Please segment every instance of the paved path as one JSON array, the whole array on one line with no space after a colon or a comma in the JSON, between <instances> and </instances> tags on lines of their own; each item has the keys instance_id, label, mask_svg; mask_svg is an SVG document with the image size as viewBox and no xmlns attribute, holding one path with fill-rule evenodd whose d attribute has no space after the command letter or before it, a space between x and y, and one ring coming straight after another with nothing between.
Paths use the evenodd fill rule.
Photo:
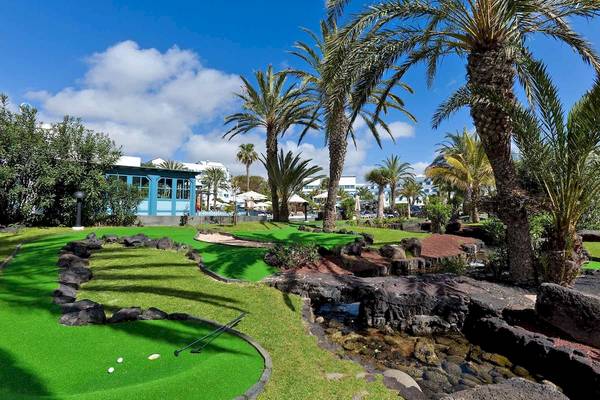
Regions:
<instances>
[{"instance_id":1,"label":"paved path","mask_svg":"<svg viewBox=\"0 0 600 400\"><path fill-rule=\"evenodd\" d=\"M211 243L242 247L265 248L269 248L273 247L273 243L244 240L236 238L230 235L223 234L219 233L210 233L208 234L199 232L195 237L195 240Z\"/></svg>"}]
</instances>

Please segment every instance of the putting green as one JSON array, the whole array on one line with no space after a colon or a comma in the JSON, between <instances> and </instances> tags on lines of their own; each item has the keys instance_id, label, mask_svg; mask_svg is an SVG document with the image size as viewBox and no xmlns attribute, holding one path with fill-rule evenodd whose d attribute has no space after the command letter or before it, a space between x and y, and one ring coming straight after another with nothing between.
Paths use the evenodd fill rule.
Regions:
<instances>
[{"instance_id":1,"label":"putting green","mask_svg":"<svg viewBox=\"0 0 600 400\"><path fill-rule=\"evenodd\" d=\"M58 272L55 265L58 251L66 242L81 237L82 233L70 233L65 235L51 236L26 244L0 274L0 399L190 399L230 399L242 394L259 380L264 367L264 361L256 349L243 339L229 334L222 335L200 354L182 353L178 358L172 354L175 349L212 330L211 326L185 321L145 321L97 326L69 327L59 325L60 309L51 303L52 290L56 289ZM156 361L148 361L147 356L157 352L162 356ZM109 367L116 368L113 374L106 373ZM123 365L116 362L118 357L124 357Z\"/></svg>"}]
</instances>

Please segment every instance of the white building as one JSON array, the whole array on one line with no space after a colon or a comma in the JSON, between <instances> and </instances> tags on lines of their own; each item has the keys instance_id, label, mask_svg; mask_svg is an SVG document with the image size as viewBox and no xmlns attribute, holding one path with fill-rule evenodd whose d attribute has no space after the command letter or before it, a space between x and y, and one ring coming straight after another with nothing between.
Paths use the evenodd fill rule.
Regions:
<instances>
[{"instance_id":1,"label":"white building","mask_svg":"<svg viewBox=\"0 0 600 400\"><path fill-rule=\"evenodd\" d=\"M227 181L229 182L231 178L231 174L228 168L223 164L219 162L207 161L199 161L195 163L179 162L190 171L198 172L196 180L197 193L202 193L202 199L205 200L204 191L202 185L203 172L209 168L217 168L221 169L225 172ZM228 202L232 196L231 189L218 189L218 199ZM155 166L158 166L167 160L160 158L156 158L148 161Z\"/></svg>"},{"instance_id":2,"label":"white building","mask_svg":"<svg viewBox=\"0 0 600 400\"><path fill-rule=\"evenodd\" d=\"M423 191L425 196L429 196L437 194L437 190L434 185L431 179L423 175L419 175L415 177L416 182L421 183L423 187ZM367 183L363 185L359 184L358 186L366 186L376 198L378 194L378 186L371 183ZM385 207L389 207L390 203L391 191L389 186L386 186L384 193L385 203L384 201ZM407 199L403 197L398 194L401 188L401 184L396 190L397 196L396 194L395 204L407 204ZM424 204L424 198L421 198L414 204L419 206Z\"/></svg>"},{"instance_id":3,"label":"white building","mask_svg":"<svg viewBox=\"0 0 600 400\"><path fill-rule=\"evenodd\" d=\"M356 180L356 176L341 176L339 184L339 188L342 189L351 195L355 194L358 187ZM302 190L303 194L307 194L311 192L316 189L319 189L321 186L322 178L304 186ZM304 180L306 181L310 181L310 178Z\"/></svg>"}]
</instances>

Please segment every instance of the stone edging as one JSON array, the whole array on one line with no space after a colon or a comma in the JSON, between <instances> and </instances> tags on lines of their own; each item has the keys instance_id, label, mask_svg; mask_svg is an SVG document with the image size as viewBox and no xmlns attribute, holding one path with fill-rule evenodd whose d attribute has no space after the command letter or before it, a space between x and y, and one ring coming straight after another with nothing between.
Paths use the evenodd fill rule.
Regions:
<instances>
[{"instance_id":1,"label":"stone edging","mask_svg":"<svg viewBox=\"0 0 600 400\"><path fill-rule=\"evenodd\" d=\"M158 249L168 249L185 250L189 248L185 245L174 242L168 238L164 238L157 240L150 239L142 234L120 238L110 235L98 240L95 234L91 233L84 240L69 242L61 250L58 265L60 269L59 281L60 287L54 291L53 298L54 303L60 305L62 314L60 322L65 325L76 325L118 323L129 321L166 319L173 320L188 320L207 324L219 328L224 326L215 321L197 317L184 313L167 313L153 307L144 311L138 307L133 307L121 309L115 312L107 321L103 305L89 300L76 301L76 294L81 284L92 279L92 272L88 267L91 250L100 250L103 243L120 243L128 247L154 247ZM253 400L262 392L272 373L272 360L268 352L257 342L249 336L232 328L224 328L227 332L241 338L253 346L263 359L264 365L263 371L259 380L243 394L235 398L235 400ZM224 282L241 282L243 281L225 278L205 268L200 253L195 249L191 249L185 254L188 258L197 262L200 269L209 276ZM19 245L13 253L5 262L7 263L22 245Z\"/></svg>"},{"instance_id":2,"label":"stone edging","mask_svg":"<svg viewBox=\"0 0 600 400\"><path fill-rule=\"evenodd\" d=\"M1 270L14 258L25 242L24 242L17 244L17 245L15 249L10 255L1 262L0 263L0 270Z\"/></svg>"}]
</instances>

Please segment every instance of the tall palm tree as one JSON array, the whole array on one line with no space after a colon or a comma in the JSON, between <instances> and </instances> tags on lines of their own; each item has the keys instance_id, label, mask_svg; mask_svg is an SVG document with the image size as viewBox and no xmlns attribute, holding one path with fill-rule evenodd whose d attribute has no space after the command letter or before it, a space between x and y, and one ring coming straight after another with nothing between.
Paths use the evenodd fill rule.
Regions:
<instances>
[{"instance_id":1,"label":"tall palm tree","mask_svg":"<svg viewBox=\"0 0 600 400\"><path fill-rule=\"evenodd\" d=\"M428 83L432 83L441 60L453 54L466 59L467 84L447 100L434 118L434 126L461 106L469 106L473 121L494 171L497 189L497 212L512 234L508 238L509 267L514 281L529 282L534 278L533 256L525 198L519 188L510 149L513 125L506 106L515 103L514 85L516 78L523 85L527 94L531 94L532 77L524 66L533 56L526 40L536 32L556 39L570 46L588 63L600 72L600 60L587 41L572 29L567 18L575 16L592 17L600 14L600 2L596 0L384 0L354 16L338 36L339 51L332 58L346 61L341 65L331 62L334 84L348 80L360 82L357 91L362 93L360 102L366 102L374 84L390 72L389 87L402 78L407 70L420 63L425 63ZM328 0L329 18L333 20L342 13L344 6L351 0ZM334 103L345 95L341 87L330 101Z\"/></svg>"},{"instance_id":2,"label":"tall palm tree","mask_svg":"<svg viewBox=\"0 0 600 400\"><path fill-rule=\"evenodd\" d=\"M266 131L266 156L269 163L277 158L278 144L278 137L284 134L291 126L300 125L316 129L318 128L314 118L314 106L310 101L305 88L287 84L287 73L273 73L272 65L265 72L257 71L255 77L258 87L256 88L245 78L241 77L243 83L242 92L236 95L242 99L244 112L229 115L225 119L225 123L234 125L223 136L230 139L238 135L257 129ZM279 201L276 187L269 175L269 183L271 191L273 210L273 217L274 221L279 221Z\"/></svg>"},{"instance_id":3,"label":"tall palm tree","mask_svg":"<svg viewBox=\"0 0 600 400\"><path fill-rule=\"evenodd\" d=\"M388 176L382 168L376 168L367 173L365 179L369 182L376 184L378 187L378 201L377 218L381 220L384 216L385 194L385 187L389 184Z\"/></svg>"},{"instance_id":4,"label":"tall palm tree","mask_svg":"<svg viewBox=\"0 0 600 400\"><path fill-rule=\"evenodd\" d=\"M422 183L420 183L413 179L407 179L402 186L400 192L399 192L401 196L406 198L408 206L407 209L407 214L408 218L411 218L411 207L421 198L425 197L425 195Z\"/></svg>"},{"instance_id":5,"label":"tall palm tree","mask_svg":"<svg viewBox=\"0 0 600 400\"><path fill-rule=\"evenodd\" d=\"M392 93L387 93L386 99L382 98L383 88L374 88L366 103L357 108L353 99L352 85L347 85L342 100L334 104L328 102L331 93L339 89L325 74L326 63L334 49L337 27L333 24L322 22L320 36L309 30L305 30L315 42L313 46L303 42L296 42L295 49L292 53L304 61L307 69L290 71L301 78L305 86L309 88L317 111L323 117L325 129L325 137L329 152L329 166L328 195L325 205L324 214L324 229L327 231L335 229L335 219L337 214L335 210L336 198L347 152L348 136L355 142L354 133L348 117L354 112L362 118L379 145L381 146L380 130L387 133L393 138L387 124L365 106L369 103L378 104L382 101L384 114L389 109L396 109L415 122L414 116L407 111L401 98ZM395 86L401 87L412 94L412 89L406 85L398 82Z\"/></svg>"},{"instance_id":6,"label":"tall palm tree","mask_svg":"<svg viewBox=\"0 0 600 400\"><path fill-rule=\"evenodd\" d=\"M380 166L384 171L387 177L390 188L390 194L391 198L390 205L393 213L394 209L396 197L396 190L399 183L410 179L414 179L415 176L412 168L409 163L403 162L405 163L400 162L400 158L396 155L392 155L385 160Z\"/></svg>"},{"instance_id":7,"label":"tall palm tree","mask_svg":"<svg viewBox=\"0 0 600 400\"><path fill-rule=\"evenodd\" d=\"M512 114L515 125L515 138L525 164L544 191L547 198L547 207L551 216L552 223L548 233L548 240L542 245L541 274L542 279L565 285L571 284L581 271L581 264L585 259L581 254L581 243L576 232L577 223L593 201L600 196L600 79L596 81L594 87L577 102L566 116L555 88L542 65L534 62L530 68L537 77L533 94L536 109L528 110L518 109Z\"/></svg>"},{"instance_id":8,"label":"tall palm tree","mask_svg":"<svg viewBox=\"0 0 600 400\"><path fill-rule=\"evenodd\" d=\"M165 160L158 164L158 168L173 170L187 170L187 169L181 162L173 160Z\"/></svg>"},{"instance_id":9,"label":"tall palm tree","mask_svg":"<svg viewBox=\"0 0 600 400\"><path fill-rule=\"evenodd\" d=\"M282 149L274 162L268 163L265 156L260 160L272 177L278 192L281 203L280 208L280 220L283 222L289 222L289 206L288 201L293 194L300 192L304 186L322 178L324 175L315 175L323 169L318 166L310 166L312 159L301 159L301 154L294 155L290 150L285 156Z\"/></svg>"},{"instance_id":10,"label":"tall palm tree","mask_svg":"<svg viewBox=\"0 0 600 400\"><path fill-rule=\"evenodd\" d=\"M241 144L236 157L239 162L245 165L246 171L246 191L250 191L250 168L251 164L258 160L258 154L254 148L254 144L250 143L246 144Z\"/></svg>"},{"instance_id":11,"label":"tall palm tree","mask_svg":"<svg viewBox=\"0 0 600 400\"><path fill-rule=\"evenodd\" d=\"M205 170L202 178L203 184L207 189L207 210L210 206L210 195L212 189L213 201L213 209L216 209L218 197L218 189L228 189L227 176L225 172L222 168L214 167L210 167Z\"/></svg>"},{"instance_id":12,"label":"tall palm tree","mask_svg":"<svg viewBox=\"0 0 600 400\"><path fill-rule=\"evenodd\" d=\"M442 144L438 150L440 154L426 170L426 175L430 178L445 182L464 193L466 202L469 207L471 222L479 223L479 211L478 207L483 189L494 187L494 176L493 171L482 144L475 133L470 134L465 128L461 134L446 134L447 142Z\"/></svg>"}]
</instances>

